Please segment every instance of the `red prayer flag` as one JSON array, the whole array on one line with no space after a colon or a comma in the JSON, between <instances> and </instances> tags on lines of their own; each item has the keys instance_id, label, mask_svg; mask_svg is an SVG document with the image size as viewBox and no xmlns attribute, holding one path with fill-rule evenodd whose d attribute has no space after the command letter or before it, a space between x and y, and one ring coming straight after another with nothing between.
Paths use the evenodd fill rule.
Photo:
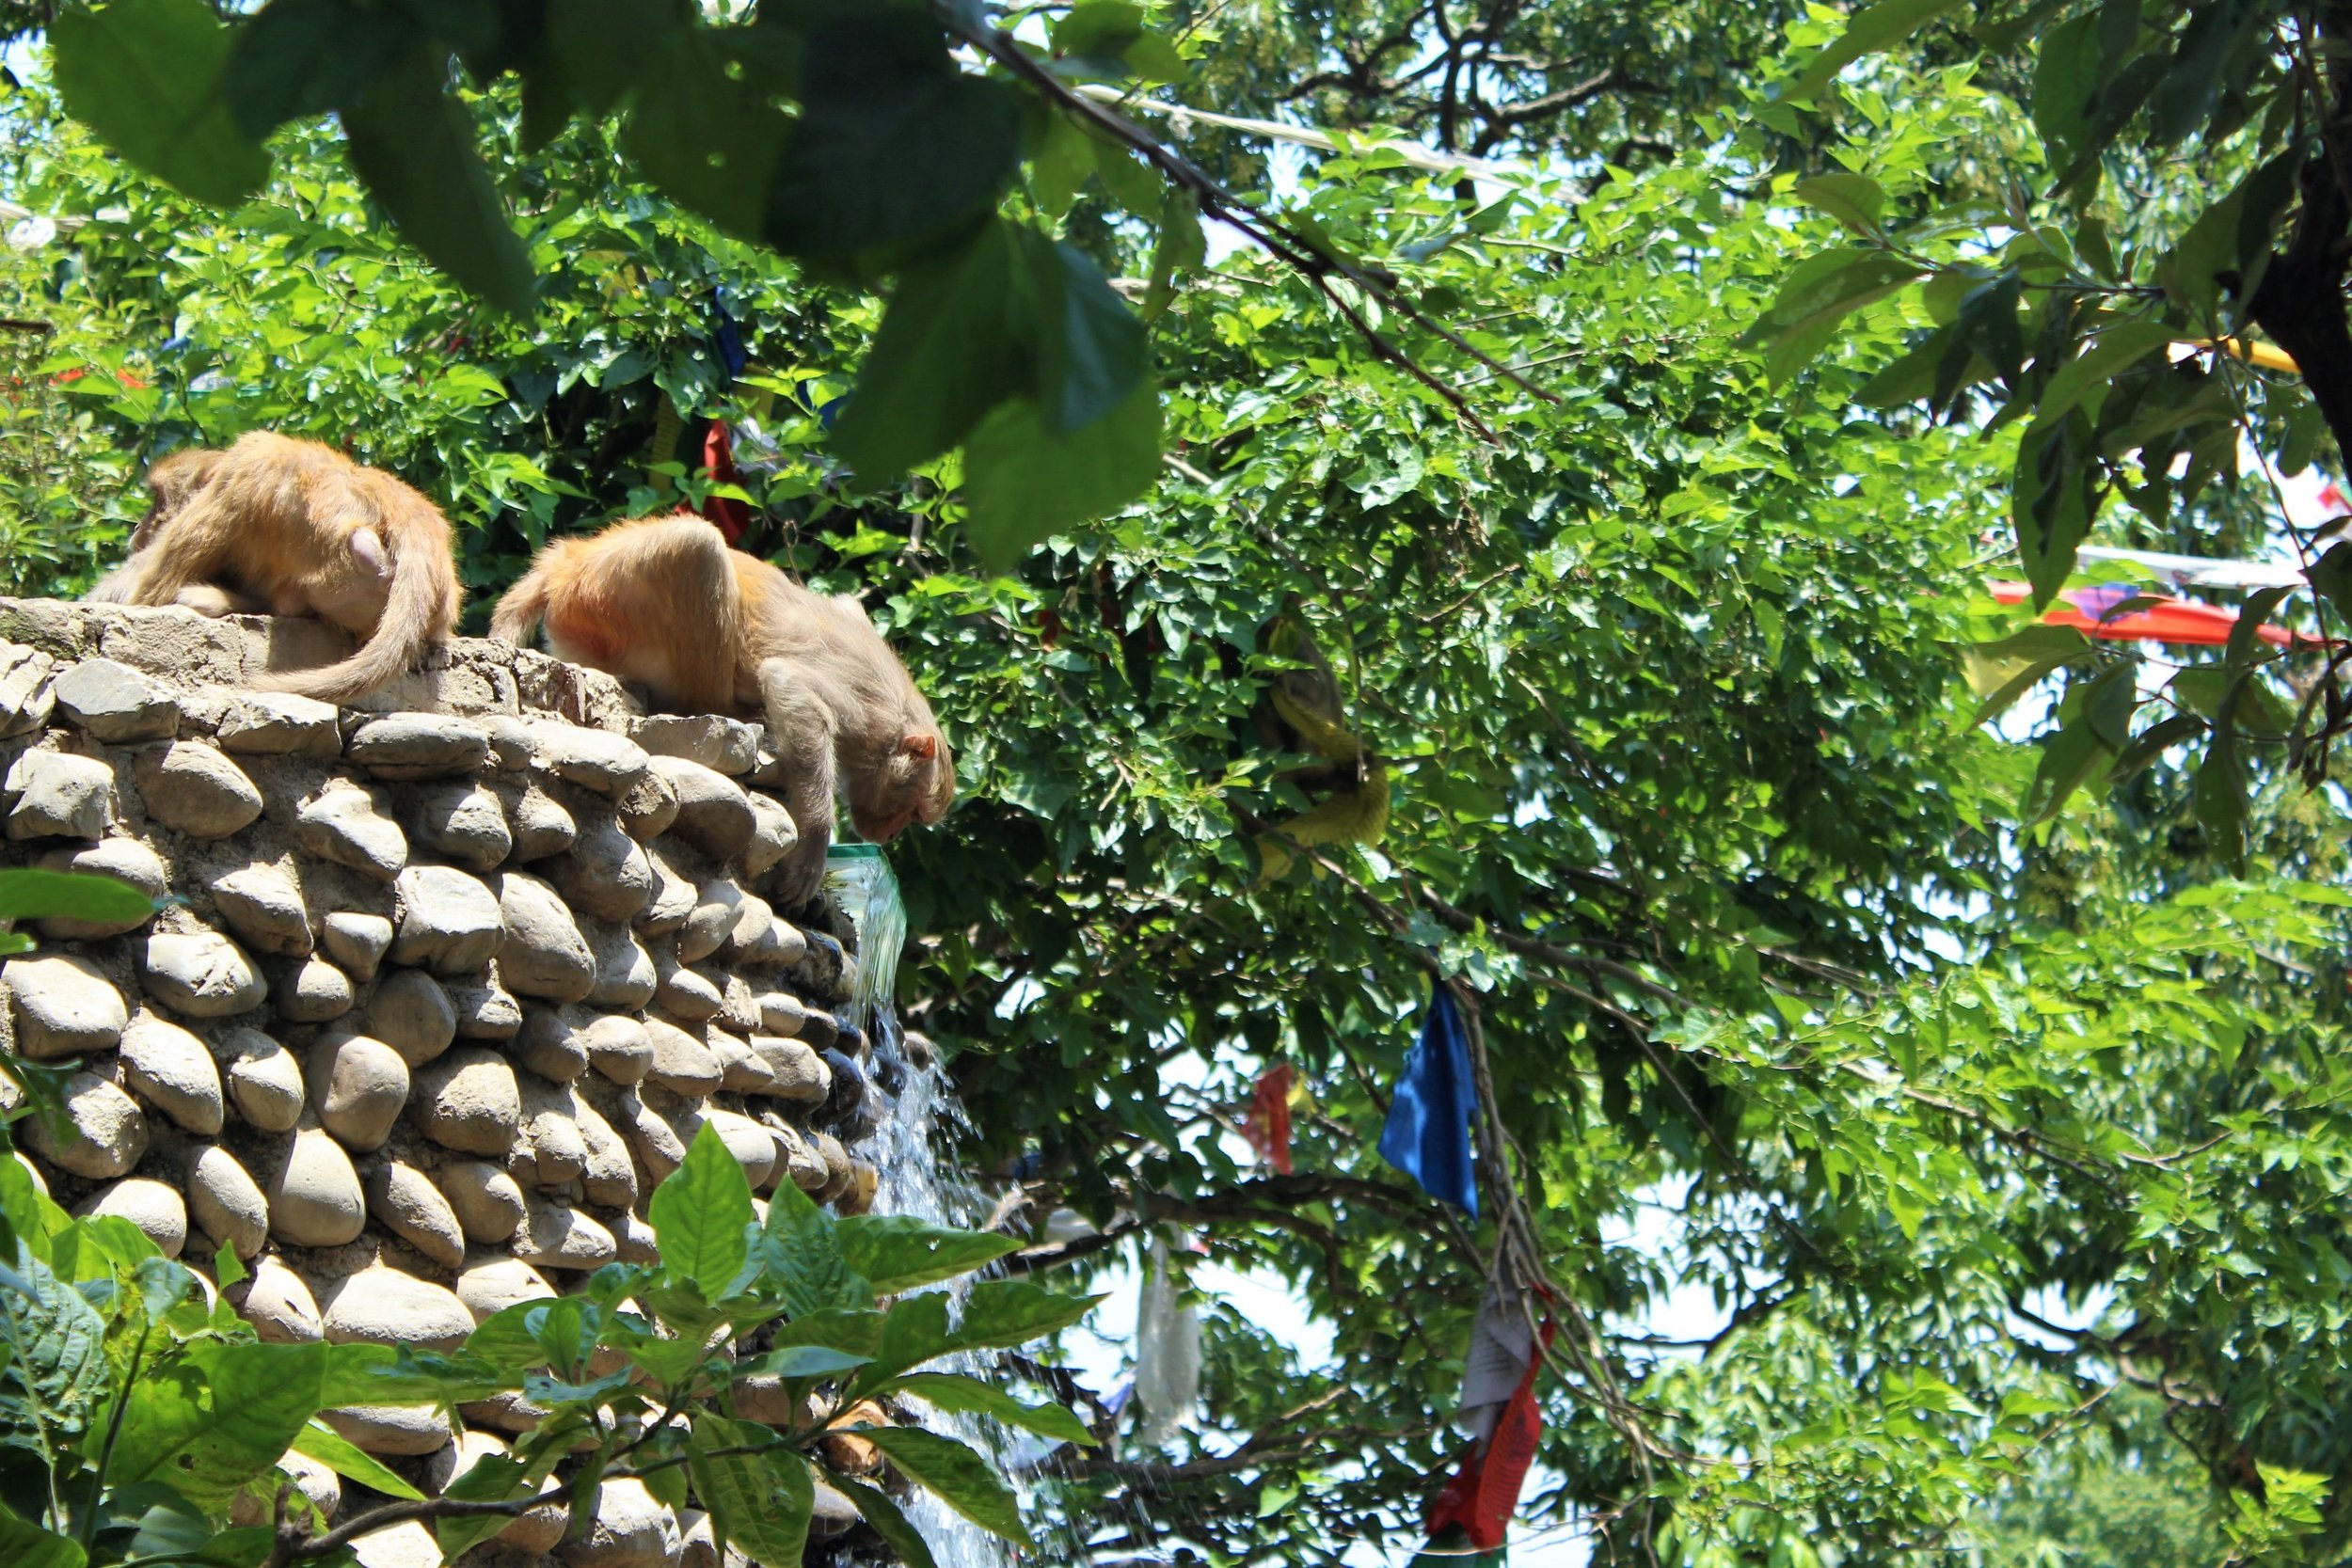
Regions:
<instances>
[{"instance_id":1,"label":"red prayer flag","mask_svg":"<svg viewBox=\"0 0 2352 1568\"><path fill-rule=\"evenodd\" d=\"M739 484L739 476L733 460L731 432L725 420L712 420L707 426L704 442L703 464L714 483ZM701 513L718 527L730 545L739 543L751 519L748 508L739 499L715 495L707 498Z\"/></svg>"},{"instance_id":2,"label":"red prayer flag","mask_svg":"<svg viewBox=\"0 0 2352 1568\"><path fill-rule=\"evenodd\" d=\"M1433 1540L1450 1527L1459 1527L1473 1547L1486 1552L1502 1546L1542 1431L1542 1418L1534 1390L1542 1356L1531 1354L1524 1374L1488 1437L1472 1443L1464 1452L1459 1467L1434 1500L1424 1527ZM1542 1347L1549 1347L1556 1328L1548 1315L1539 1330Z\"/></svg>"},{"instance_id":3,"label":"red prayer flag","mask_svg":"<svg viewBox=\"0 0 2352 1568\"><path fill-rule=\"evenodd\" d=\"M2239 616L2225 608L2111 586L2061 591L2060 601L2042 612L2043 624L2071 626L2099 640L2141 640L2178 644L2226 645ZM2261 641L2275 646L2321 642L2325 640L2270 624L2256 628ZM1994 597L2004 605L2026 602L2031 594L2027 584L1997 581L1989 585ZM2116 614L2113 608L2136 596L2145 601L2144 609Z\"/></svg>"},{"instance_id":4,"label":"red prayer flag","mask_svg":"<svg viewBox=\"0 0 2352 1568\"><path fill-rule=\"evenodd\" d=\"M1268 1069L1257 1082L1245 1123L1245 1135L1256 1152L1281 1175L1292 1175L1290 1098L1295 1076L1291 1064L1280 1063Z\"/></svg>"}]
</instances>

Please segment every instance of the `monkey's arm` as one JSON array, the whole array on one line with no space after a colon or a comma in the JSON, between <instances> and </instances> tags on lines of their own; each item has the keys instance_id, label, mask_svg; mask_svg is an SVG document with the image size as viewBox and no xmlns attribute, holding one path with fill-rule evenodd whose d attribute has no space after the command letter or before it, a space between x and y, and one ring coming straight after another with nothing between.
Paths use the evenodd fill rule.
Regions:
<instances>
[{"instance_id":1,"label":"monkey's arm","mask_svg":"<svg viewBox=\"0 0 2352 1568\"><path fill-rule=\"evenodd\" d=\"M788 771L785 802L800 836L782 868L779 907L796 910L814 896L822 879L825 858L833 837L835 777L835 726L834 714L788 657L765 659L758 667L758 682L779 755Z\"/></svg>"}]
</instances>

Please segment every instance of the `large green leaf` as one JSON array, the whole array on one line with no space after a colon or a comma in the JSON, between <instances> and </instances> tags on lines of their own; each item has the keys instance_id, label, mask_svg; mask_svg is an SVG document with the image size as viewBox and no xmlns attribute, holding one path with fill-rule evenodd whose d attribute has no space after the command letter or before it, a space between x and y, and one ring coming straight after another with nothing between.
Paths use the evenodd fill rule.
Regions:
<instances>
[{"instance_id":1,"label":"large green leaf","mask_svg":"<svg viewBox=\"0 0 2352 1568\"><path fill-rule=\"evenodd\" d=\"M6 1343L9 1357L0 1369L0 1434L17 1440L38 1427L54 1444L83 1433L105 1392L104 1321L85 1296L37 1259L24 1259L22 1273L35 1290L30 1295L0 1288L0 1340Z\"/></svg>"},{"instance_id":2,"label":"large green leaf","mask_svg":"<svg viewBox=\"0 0 2352 1568\"><path fill-rule=\"evenodd\" d=\"M994 567L1006 566L1031 545L1083 521L1117 511L1149 491L1160 472L1160 408L1156 391L1148 380L1127 402L1093 422L1058 438L1048 433L1036 402L1021 398L999 406L971 436L964 452L964 479L970 539L984 562Z\"/></svg>"},{"instance_id":3,"label":"large green leaf","mask_svg":"<svg viewBox=\"0 0 2352 1568\"><path fill-rule=\"evenodd\" d=\"M883 1320L880 1344L866 1370L858 1377L853 1387L860 1396L869 1393L893 1378L946 1353L953 1346L948 1321L948 1300L943 1291L902 1298L892 1305Z\"/></svg>"},{"instance_id":4,"label":"large green leaf","mask_svg":"<svg viewBox=\"0 0 2352 1568\"><path fill-rule=\"evenodd\" d=\"M156 905L147 895L113 878L100 875L55 872L31 868L0 869L0 920L61 917L110 922L134 920L152 911Z\"/></svg>"},{"instance_id":5,"label":"large green leaf","mask_svg":"<svg viewBox=\"0 0 2352 1568\"><path fill-rule=\"evenodd\" d=\"M18 1515L4 1504L0 1504L0 1560L14 1568L83 1568L87 1560L82 1545L69 1538L56 1534Z\"/></svg>"},{"instance_id":6,"label":"large green leaf","mask_svg":"<svg viewBox=\"0 0 2352 1568\"><path fill-rule=\"evenodd\" d=\"M1954 7L1959 0L1881 0L1856 14L1843 34L1815 56L1788 85L1788 95L1799 99L1811 99L1847 65L1868 55L1888 49L1930 20Z\"/></svg>"},{"instance_id":7,"label":"large green leaf","mask_svg":"<svg viewBox=\"0 0 2352 1568\"><path fill-rule=\"evenodd\" d=\"M755 1238L750 1260L773 1287L788 1316L796 1320L821 1313L857 1314L873 1306L874 1291L845 1261L836 1237L833 1216L816 1208L807 1196L788 1181L780 1184L771 1199L766 1222Z\"/></svg>"},{"instance_id":8,"label":"large green leaf","mask_svg":"<svg viewBox=\"0 0 2352 1568\"><path fill-rule=\"evenodd\" d=\"M793 123L773 102L781 85L771 61L727 48L721 34L709 28L677 28L663 34L644 66L644 85L631 108L622 138L623 149L662 192L734 234L756 240L761 234L773 177ZM775 29L730 29L741 39L782 39Z\"/></svg>"},{"instance_id":9,"label":"large green leaf","mask_svg":"<svg viewBox=\"0 0 2352 1568\"><path fill-rule=\"evenodd\" d=\"M67 109L126 158L202 201L231 206L252 195L269 175L269 154L239 129L218 87L230 47L230 33L205 0L114 0L100 8L68 8L56 16L50 30L54 73Z\"/></svg>"},{"instance_id":10,"label":"large green leaf","mask_svg":"<svg viewBox=\"0 0 2352 1568\"><path fill-rule=\"evenodd\" d=\"M942 1227L907 1215L864 1215L841 1219L835 1233L845 1259L881 1294L888 1295L964 1275L1020 1248L1019 1238Z\"/></svg>"},{"instance_id":11,"label":"large green leaf","mask_svg":"<svg viewBox=\"0 0 2352 1568\"><path fill-rule=\"evenodd\" d=\"M110 1473L118 1484L163 1479L205 1506L218 1506L278 1463L321 1406L328 1348L322 1344L206 1343L189 1346L180 1364L140 1378L130 1391Z\"/></svg>"},{"instance_id":12,"label":"large green leaf","mask_svg":"<svg viewBox=\"0 0 2352 1568\"><path fill-rule=\"evenodd\" d=\"M794 1564L801 1562L814 1503L813 1480L807 1463L797 1450L786 1447L770 1453L729 1454L723 1450L773 1441L766 1428L699 1411L692 1418L688 1464L697 1497L710 1513L722 1539L759 1563Z\"/></svg>"},{"instance_id":13,"label":"large green leaf","mask_svg":"<svg viewBox=\"0 0 2352 1568\"><path fill-rule=\"evenodd\" d=\"M326 113L358 99L366 84L421 41L411 21L399 8L371 8L351 0L274 0L234 29L221 87L240 130L258 142L282 123Z\"/></svg>"},{"instance_id":14,"label":"large green leaf","mask_svg":"<svg viewBox=\"0 0 2352 1568\"><path fill-rule=\"evenodd\" d=\"M960 1374L918 1373L895 1379L882 1391L902 1393L920 1398L937 1409L953 1414L977 1414L1059 1441L1091 1446L1098 1440L1072 1410L1057 1404L1026 1404L984 1381Z\"/></svg>"},{"instance_id":15,"label":"large green leaf","mask_svg":"<svg viewBox=\"0 0 2352 1568\"><path fill-rule=\"evenodd\" d=\"M312 1419L300 1428L289 1444L289 1449L323 1464L337 1474L398 1500L421 1501L423 1497L405 1479L318 1420Z\"/></svg>"},{"instance_id":16,"label":"large green leaf","mask_svg":"<svg viewBox=\"0 0 2352 1568\"><path fill-rule=\"evenodd\" d=\"M850 1428L876 1446L900 1472L939 1497L957 1512L994 1534L1023 1545L1034 1544L1020 1513L1017 1498L986 1458L961 1442L920 1430L901 1427Z\"/></svg>"},{"instance_id":17,"label":"large green leaf","mask_svg":"<svg viewBox=\"0 0 2352 1568\"><path fill-rule=\"evenodd\" d=\"M1034 255L1028 272L1039 282L1039 360L1034 387L1048 435L1058 439L1112 416L1129 403L1147 380L1148 363L1145 327L1090 258L1068 244L1053 245L1025 229L1022 237Z\"/></svg>"},{"instance_id":18,"label":"large green leaf","mask_svg":"<svg viewBox=\"0 0 2352 1568\"><path fill-rule=\"evenodd\" d=\"M867 1524L872 1527L906 1568L935 1568L935 1561L925 1539L904 1516L895 1501L873 1485L830 1471L827 1479L855 1504Z\"/></svg>"},{"instance_id":19,"label":"large green leaf","mask_svg":"<svg viewBox=\"0 0 2352 1568\"><path fill-rule=\"evenodd\" d=\"M967 1296L951 1342L956 1349L1013 1348L1071 1325L1084 1318L1104 1296L1065 1296L1025 1280L990 1280L976 1285Z\"/></svg>"},{"instance_id":20,"label":"large green leaf","mask_svg":"<svg viewBox=\"0 0 2352 1568\"><path fill-rule=\"evenodd\" d=\"M600 117L610 112L660 57L667 41L691 22L687 8L674 0L549 0L548 38L564 86L580 106Z\"/></svg>"},{"instance_id":21,"label":"large green leaf","mask_svg":"<svg viewBox=\"0 0 2352 1568\"><path fill-rule=\"evenodd\" d=\"M717 1300L745 1263L748 1244L745 1233L755 1218L751 1192L741 1167L713 1127L704 1124L680 1166L657 1188L649 1204L649 1213L666 1269L675 1277L692 1280L701 1287L707 1299Z\"/></svg>"},{"instance_id":22,"label":"large green leaf","mask_svg":"<svg viewBox=\"0 0 2352 1568\"><path fill-rule=\"evenodd\" d=\"M535 1491L523 1462L509 1454L489 1453L479 1457L467 1472L451 1482L442 1495L454 1500L501 1503ZM501 1514L447 1517L435 1523L435 1535L445 1560L454 1562L475 1544L491 1538L513 1523L511 1517Z\"/></svg>"},{"instance_id":23,"label":"large green leaf","mask_svg":"<svg viewBox=\"0 0 2352 1568\"><path fill-rule=\"evenodd\" d=\"M1815 255L1791 271L1770 307L1741 341L1762 348L1770 382L1777 388L1798 372L1830 343L1847 315L1900 289L1920 276L1918 264L1887 252L1844 247Z\"/></svg>"},{"instance_id":24,"label":"large green leaf","mask_svg":"<svg viewBox=\"0 0 2352 1568\"><path fill-rule=\"evenodd\" d=\"M870 271L885 267L923 244L952 236L989 213L1012 178L1021 155L1019 103L1007 85L956 69L936 22L923 9L890 4L833 10L805 39L800 119L775 174L768 206L766 238L782 252Z\"/></svg>"},{"instance_id":25,"label":"large green leaf","mask_svg":"<svg viewBox=\"0 0 2352 1568\"><path fill-rule=\"evenodd\" d=\"M431 48L420 48L375 76L341 115L351 166L408 241L452 277L516 317L527 317L532 310L532 271L528 256L507 219L502 200L476 150L470 114L446 88L447 58Z\"/></svg>"},{"instance_id":26,"label":"large green leaf","mask_svg":"<svg viewBox=\"0 0 2352 1568\"><path fill-rule=\"evenodd\" d=\"M1028 252L1010 224L993 219L955 247L903 269L849 401L833 428L832 443L867 486L878 486L960 443L991 409L1029 382L1025 338L1034 324L1034 285L1026 271Z\"/></svg>"}]
</instances>

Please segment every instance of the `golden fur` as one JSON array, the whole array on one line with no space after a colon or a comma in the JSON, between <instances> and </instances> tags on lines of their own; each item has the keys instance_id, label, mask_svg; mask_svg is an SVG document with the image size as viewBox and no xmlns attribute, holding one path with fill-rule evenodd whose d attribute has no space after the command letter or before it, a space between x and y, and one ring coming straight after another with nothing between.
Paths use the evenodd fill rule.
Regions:
<instances>
[{"instance_id":1,"label":"golden fur","mask_svg":"<svg viewBox=\"0 0 2352 1568\"><path fill-rule=\"evenodd\" d=\"M715 527L698 518L657 517L620 522L596 535L550 543L496 608L491 635L519 644L543 621L555 654L639 682L673 710L769 718L790 775L786 802L801 837L785 869L782 895L788 904L803 903L817 890L831 838L836 779L858 833L883 843L914 821L936 823L955 794L952 757L925 698L855 599L815 594L766 562L728 547Z\"/></svg>"}]
</instances>

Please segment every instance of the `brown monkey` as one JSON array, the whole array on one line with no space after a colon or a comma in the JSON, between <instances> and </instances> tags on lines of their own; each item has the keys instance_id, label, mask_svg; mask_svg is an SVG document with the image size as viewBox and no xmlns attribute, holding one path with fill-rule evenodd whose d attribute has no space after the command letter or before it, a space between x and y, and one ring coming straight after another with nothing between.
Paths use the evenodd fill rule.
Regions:
<instances>
[{"instance_id":1,"label":"brown monkey","mask_svg":"<svg viewBox=\"0 0 2352 1568\"><path fill-rule=\"evenodd\" d=\"M913 822L937 823L954 798L952 758L925 698L855 599L813 594L764 561L729 548L714 526L698 518L668 517L621 522L594 536L551 543L496 608L490 633L518 644L543 621L555 654L644 684L662 705L684 711L745 716L766 713L790 776L786 803L800 835L779 889L786 905L798 906L815 895L831 838L836 784L860 835L883 843Z\"/></svg>"},{"instance_id":2,"label":"brown monkey","mask_svg":"<svg viewBox=\"0 0 2352 1568\"><path fill-rule=\"evenodd\" d=\"M150 472L154 506L135 533L131 558L94 590L90 597L140 605L184 605L212 615L257 609L282 615L313 614L365 640L356 655L325 668L273 677L274 688L336 701L349 701L378 688L409 667L422 648L450 635L460 605L449 524L428 499L402 482L314 442L254 431L223 451L177 452Z\"/></svg>"}]
</instances>

